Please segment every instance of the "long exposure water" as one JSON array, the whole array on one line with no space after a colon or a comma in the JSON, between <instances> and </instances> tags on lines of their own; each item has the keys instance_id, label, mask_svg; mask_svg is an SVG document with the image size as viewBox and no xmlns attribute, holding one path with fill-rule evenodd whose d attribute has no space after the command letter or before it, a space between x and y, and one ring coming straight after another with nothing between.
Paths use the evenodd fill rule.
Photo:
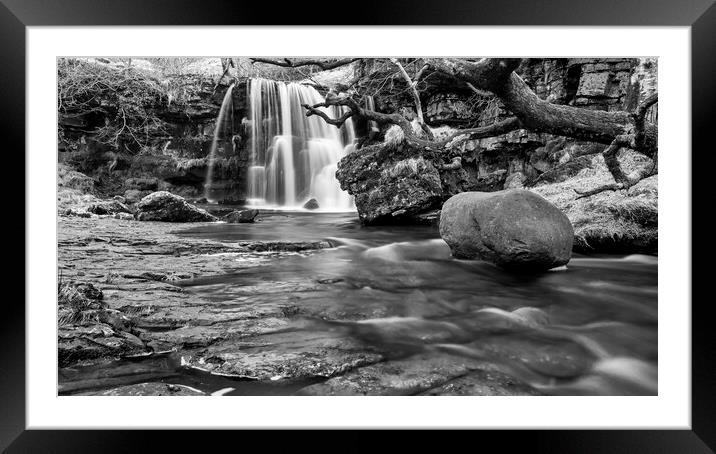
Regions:
<instances>
[{"instance_id":1,"label":"long exposure water","mask_svg":"<svg viewBox=\"0 0 716 454\"><path fill-rule=\"evenodd\" d=\"M298 307L310 308L305 313L330 315L331 322L321 321L321 315L303 320L297 330L338 330L339 335L357 338L380 351L409 356L421 352L437 352L479 359L547 394L657 394L657 257L641 255L592 257L575 255L566 267L531 276L509 274L485 262L453 259L435 227L361 227L352 213L302 213L276 212L262 214L262 221L255 224L211 224L184 230L179 234L225 241L264 240L314 241L328 238L335 247L312 254L289 256L230 275L214 277L187 284L187 290L215 299L275 303L277 298L291 298Z\"/></svg>"},{"instance_id":2,"label":"long exposure water","mask_svg":"<svg viewBox=\"0 0 716 454\"><path fill-rule=\"evenodd\" d=\"M280 207L299 208L310 199L316 199L321 208L344 211L354 209L352 197L341 189L335 175L338 161L352 150L355 137L352 120L348 119L339 130L316 116L306 116L303 104L314 105L324 102L324 98L313 87L295 83L285 83L266 79L254 78L248 85L248 97L250 104L251 141L250 154L250 166L248 170L248 200L251 205L259 207ZM334 118L340 117L345 108L329 107L319 109Z\"/></svg>"},{"instance_id":3,"label":"long exposure water","mask_svg":"<svg viewBox=\"0 0 716 454\"><path fill-rule=\"evenodd\" d=\"M537 275L514 275L485 262L453 259L434 226L361 226L353 213L263 211L255 224L205 224L175 231L180 235L230 242L249 241L307 241L328 240L333 247L313 252L269 256L266 261L230 273L179 282L183 289L222 309L247 305L268 309L289 306L296 309L277 339L270 335L251 348L254 355L271 355L276 349L301 353L306 337L327 336L334 341L356 342L383 356L385 361L418 362L437 355L464 361L475 361L512 378L535 394L560 395L657 395L657 257L642 255L593 257L575 254L567 266ZM59 371L64 395L88 389L149 381L184 384L205 391L241 395L291 395L327 379L319 375L272 381L214 375L184 366L181 352ZM228 345L230 352L240 352L245 347Z\"/></svg>"}]
</instances>

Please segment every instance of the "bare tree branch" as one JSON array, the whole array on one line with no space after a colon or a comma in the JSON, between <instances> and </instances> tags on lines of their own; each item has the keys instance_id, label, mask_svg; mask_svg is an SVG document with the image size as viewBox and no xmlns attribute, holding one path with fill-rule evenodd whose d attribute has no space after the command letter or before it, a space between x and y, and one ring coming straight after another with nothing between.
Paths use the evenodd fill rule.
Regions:
<instances>
[{"instance_id":1,"label":"bare tree branch","mask_svg":"<svg viewBox=\"0 0 716 454\"><path fill-rule=\"evenodd\" d=\"M324 70L329 70L352 63L361 59L362 58L345 58L337 60L325 60L327 61L310 59L302 60L293 60L288 58L278 59L256 58L251 58L252 63L261 63L290 68L295 68L303 66L316 66Z\"/></svg>"},{"instance_id":2,"label":"bare tree branch","mask_svg":"<svg viewBox=\"0 0 716 454\"><path fill-rule=\"evenodd\" d=\"M408 85L410 89L416 109L418 121L422 124L425 124L422 110L422 106L419 94L416 88L417 82L412 80L402 65L397 58L391 58L390 60L399 70L402 76Z\"/></svg>"},{"instance_id":3,"label":"bare tree branch","mask_svg":"<svg viewBox=\"0 0 716 454\"><path fill-rule=\"evenodd\" d=\"M329 124L334 125L339 128L351 117L354 115L354 111L349 110L340 117L336 119L331 118L324 112L318 109L319 105L313 106L306 104L301 104L307 111L306 116L309 117L313 115L317 115L324 119L325 122Z\"/></svg>"},{"instance_id":4,"label":"bare tree branch","mask_svg":"<svg viewBox=\"0 0 716 454\"><path fill-rule=\"evenodd\" d=\"M656 156L652 166L647 166L636 171L630 174L624 172L618 159L618 153L621 148L634 148L634 135L623 135L617 137L602 153L606 164L616 183L609 184L587 191L575 191L578 195L577 199L591 196L606 191L612 191L630 188L643 179L656 174L658 167Z\"/></svg>"},{"instance_id":5,"label":"bare tree branch","mask_svg":"<svg viewBox=\"0 0 716 454\"><path fill-rule=\"evenodd\" d=\"M627 147L655 159L658 150L656 125L645 122L646 111L658 101L658 95L652 95L640 104L634 113L623 111L603 111L553 104L538 97L515 71L521 63L521 59L468 59L434 58L427 60L419 72L421 77L428 66L435 71L452 77L464 83L479 95L494 94L514 116L489 126L458 131L442 141L426 140L416 135L410 123L402 115L381 113L362 108L348 96L326 102L325 105L342 105L348 107L352 115L385 124L396 124L402 129L405 139L418 145L433 149L442 148L460 137L481 138L499 135L521 128L536 132L554 134L608 145L603 152L606 164L616 183L601 190L611 190L630 187L644 177L656 173L656 161L654 168L628 175L623 171L617 157L619 149ZM424 125L419 94L416 85L417 77L414 81L396 58L390 58L407 83L416 105L419 124ZM331 119L324 114L324 119L328 118L332 124L342 125L345 120Z\"/></svg>"}]
</instances>

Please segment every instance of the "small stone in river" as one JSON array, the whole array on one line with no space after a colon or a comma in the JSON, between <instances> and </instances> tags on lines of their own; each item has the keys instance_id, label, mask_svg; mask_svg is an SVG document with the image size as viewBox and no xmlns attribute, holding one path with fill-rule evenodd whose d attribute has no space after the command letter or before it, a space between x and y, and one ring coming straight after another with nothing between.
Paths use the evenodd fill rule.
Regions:
<instances>
[{"instance_id":1,"label":"small stone in river","mask_svg":"<svg viewBox=\"0 0 716 454\"><path fill-rule=\"evenodd\" d=\"M344 281L344 279L342 278L326 278L322 279L318 279L317 282L323 284L332 284Z\"/></svg>"},{"instance_id":2,"label":"small stone in river","mask_svg":"<svg viewBox=\"0 0 716 454\"><path fill-rule=\"evenodd\" d=\"M165 191L159 191L146 196L138 203L137 208L136 219L142 221L184 222L208 222L215 221L216 217L205 211L190 204L183 198Z\"/></svg>"},{"instance_id":3,"label":"small stone in river","mask_svg":"<svg viewBox=\"0 0 716 454\"><path fill-rule=\"evenodd\" d=\"M304 209L312 210L317 209L319 208L319 204L315 198L312 198L306 202L303 206Z\"/></svg>"}]
</instances>

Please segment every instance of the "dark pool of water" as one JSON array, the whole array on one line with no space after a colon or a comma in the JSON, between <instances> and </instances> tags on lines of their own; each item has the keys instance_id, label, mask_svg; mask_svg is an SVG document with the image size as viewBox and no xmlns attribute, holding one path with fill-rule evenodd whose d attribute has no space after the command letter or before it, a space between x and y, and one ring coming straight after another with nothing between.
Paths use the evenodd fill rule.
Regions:
<instances>
[{"instance_id":1,"label":"dark pool of water","mask_svg":"<svg viewBox=\"0 0 716 454\"><path fill-rule=\"evenodd\" d=\"M277 298L290 298L303 316L299 329L320 330L343 326L342 335L358 338L379 350L408 356L414 352L437 351L484 360L549 394L657 394L657 258L641 255L592 257L575 255L566 267L533 276L511 275L487 263L453 259L435 227L361 227L353 213L262 213L260 222L252 224L213 224L177 231L181 235L228 241L260 240L311 241L330 238L337 247L306 256L290 256L232 274L186 282L186 289L211 299L275 303ZM276 283L288 291L276 293Z\"/></svg>"}]
</instances>

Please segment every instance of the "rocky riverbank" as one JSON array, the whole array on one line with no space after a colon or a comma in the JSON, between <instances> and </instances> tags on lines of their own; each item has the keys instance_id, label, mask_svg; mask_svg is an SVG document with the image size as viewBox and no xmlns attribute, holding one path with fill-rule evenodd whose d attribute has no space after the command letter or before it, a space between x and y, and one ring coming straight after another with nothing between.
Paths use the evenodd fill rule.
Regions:
<instances>
[{"instance_id":1,"label":"rocky riverbank","mask_svg":"<svg viewBox=\"0 0 716 454\"><path fill-rule=\"evenodd\" d=\"M225 243L176 235L177 224L119 219L108 216L79 217L61 215L58 220L59 285L81 291L92 287L96 304L84 307L84 313L75 313L60 296L58 338L61 393L115 395L189 395L201 393L171 383L173 377L191 371L232 379L271 383L307 382L301 394L535 394L534 390L476 360L426 353L425 362L390 357L359 340L337 335L330 330L302 330L305 317L328 320L364 319L373 316L369 306L361 313L348 314L329 310L322 304L300 304L294 297L334 283L330 280L272 283L274 298L267 304L267 288L243 288L241 299L208 299L186 289L186 283L195 284L207 278L245 271L253 267L290 256L315 254L332 245L327 242L247 242ZM169 383L135 384L149 378ZM252 298L254 291L261 291L263 298ZM125 361L141 361L128 368ZM369 377L381 375L379 383Z\"/></svg>"},{"instance_id":2,"label":"rocky riverbank","mask_svg":"<svg viewBox=\"0 0 716 454\"><path fill-rule=\"evenodd\" d=\"M450 155L433 150L414 147L404 142L372 145L352 153L339 162L337 175L343 189L353 194L360 218L367 225L438 223L443 203L453 195L468 191L491 192L501 189L524 188L540 194L566 214L574 228L574 251L588 253L656 253L658 246L658 175L646 178L627 190L609 191L587 197L580 197L580 193L609 184L614 181L600 154L592 152L574 157L574 146L568 144L553 152L552 161L561 159L565 161L530 182L521 172L515 172L506 180L506 172L497 171L475 178L468 175L478 171L469 162L456 168L449 166ZM626 150L620 157L625 172L632 172L644 166L653 166L652 160Z\"/></svg>"},{"instance_id":3,"label":"rocky riverbank","mask_svg":"<svg viewBox=\"0 0 716 454\"><path fill-rule=\"evenodd\" d=\"M266 91L252 89L247 75L227 77L230 61L213 61L210 73L169 73L165 61L146 62L147 68L101 59L66 59L59 66L60 83L58 188L58 328L59 392L63 394L136 395L222 395L229 389L246 394L357 395L511 395L570 392L655 393L656 259L649 257L590 259L579 253L655 254L658 246L658 177L588 196L583 194L617 181L602 157L606 146L522 128L484 138L472 136L442 143L457 128L491 127L510 117L500 100L462 83L439 83L412 101L398 85L361 99L376 114L402 113L401 127L354 115L355 129L343 129L339 147L323 147L324 138L276 128L287 119L274 108L285 85L268 82ZM655 90L655 63L647 59L525 59L516 70L539 98L561 106L580 106L591 110L631 112ZM623 150L615 157L626 174L653 175L657 169L656 154ZM354 65L357 88L391 66L378 67L374 74L365 62ZM634 376L610 377L611 362L626 359L634 366ZM273 198L253 197L247 188L259 188L271 180ZM296 210L292 213L243 208L249 197L254 204ZM593 390L594 381L630 384L617 390ZM351 200L337 185L354 197L357 213L341 217L329 211L354 207ZM274 154L270 166L255 165L258 151ZM416 116L422 95L427 121L421 125ZM298 165L306 160L320 164L315 174ZM311 181L327 192L295 189ZM436 140L411 140L409 120L418 136ZM321 86L327 102L335 86ZM643 111L655 125L657 109Z\"/></svg>"},{"instance_id":4,"label":"rocky riverbank","mask_svg":"<svg viewBox=\"0 0 716 454\"><path fill-rule=\"evenodd\" d=\"M230 244L181 237L171 234L178 227L172 223L144 222L111 218L91 218L60 216L58 225L59 285L90 285L101 292L101 313L94 312L89 320L81 314L68 318L70 322L59 326L59 353L60 367L103 358L159 352L191 346L206 346L237 331L243 335L281 326L282 308L277 307L271 318L262 309L263 321L259 327L250 322L257 314L256 309L250 307L231 312L223 308L212 309L211 304L185 292L177 283L184 280L234 272L286 254L299 254L330 246L328 242L241 242Z\"/></svg>"}]
</instances>

